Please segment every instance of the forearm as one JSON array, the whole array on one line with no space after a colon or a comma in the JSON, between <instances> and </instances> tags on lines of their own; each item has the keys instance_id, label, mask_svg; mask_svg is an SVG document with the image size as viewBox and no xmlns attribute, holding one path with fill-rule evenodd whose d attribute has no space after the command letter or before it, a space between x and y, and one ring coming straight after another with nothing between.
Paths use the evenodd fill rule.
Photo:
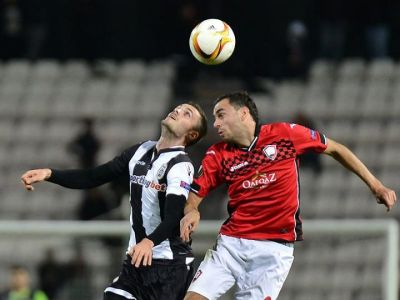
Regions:
<instances>
[{"instance_id":1,"label":"forearm","mask_svg":"<svg viewBox=\"0 0 400 300\"><path fill-rule=\"evenodd\" d=\"M109 165L106 164L95 168L87 169L63 170L59 170L51 169L51 176L46 180L48 181L68 188L75 189L87 189L96 187L108 182L112 181L116 175L112 170Z\"/></svg>"},{"instance_id":2,"label":"forearm","mask_svg":"<svg viewBox=\"0 0 400 300\"><path fill-rule=\"evenodd\" d=\"M186 201L186 197L182 195L173 195L171 194L167 196L164 211L165 211L163 220L159 225L148 237L156 246L168 238L176 235L177 237L179 230L179 224Z\"/></svg>"},{"instance_id":3,"label":"forearm","mask_svg":"<svg viewBox=\"0 0 400 300\"><path fill-rule=\"evenodd\" d=\"M360 159L350 150L345 146L336 142L329 141L335 143L332 151L328 153L331 156L345 167L354 173L362 179L368 186L372 190L373 190L382 183L374 176Z\"/></svg>"},{"instance_id":4,"label":"forearm","mask_svg":"<svg viewBox=\"0 0 400 300\"><path fill-rule=\"evenodd\" d=\"M188 199L186 202L184 210L184 215L185 215L192 211L197 211L198 213L198 208L203 198L200 197L192 192L190 192Z\"/></svg>"}]
</instances>

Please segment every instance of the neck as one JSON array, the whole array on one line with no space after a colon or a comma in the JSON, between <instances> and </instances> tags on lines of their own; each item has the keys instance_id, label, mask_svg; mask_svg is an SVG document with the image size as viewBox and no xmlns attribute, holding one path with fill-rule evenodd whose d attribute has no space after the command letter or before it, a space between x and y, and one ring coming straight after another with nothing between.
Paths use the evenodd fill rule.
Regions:
<instances>
[{"instance_id":1,"label":"neck","mask_svg":"<svg viewBox=\"0 0 400 300\"><path fill-rule=\"evenodd\" d=\"M157 151L161 150L162 149L174 147L179 146L185 147L184 138L180 137L180 138L177 137L167 130L166 131L163 127L159 140L157 142L156 147Z\"/></svg>"},{"instance_id":2,"label":"neck","mask_svg":"<svg viewBox=\"0 0 400 300\"><path fill-rule=\"evenodd\" d=\"M249 147L254 139L255 137L256 124L253 122L250 124L246 124L241 132L241 134L236 138L234 142L239 146L245 147Z\"/></svg>"}]
</instances>

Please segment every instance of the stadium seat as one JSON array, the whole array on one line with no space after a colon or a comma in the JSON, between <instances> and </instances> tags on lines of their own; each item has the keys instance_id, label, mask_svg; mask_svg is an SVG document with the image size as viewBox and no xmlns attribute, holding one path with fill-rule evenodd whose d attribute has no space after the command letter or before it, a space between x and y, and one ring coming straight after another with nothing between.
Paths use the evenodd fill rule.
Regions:
<instances>
[{"instance_id":1,"label":"stadium seat","mask_svg":"<svg viewBox=\"0 0 400 300\"><path fill-rule=\"evenodd\" d=\"M334 69L334 64L331 62L324 60L316 60L312 65L309 72L311 81L329 81L333 73Z\"/></svg>"},{"instance_id":2,"label":"stadium seat","mask_svg":"<svg viewBox=\"0 0 400 300\"><path fill-rule=\"evenodd\" d=\"M30 78L32 68L30 62L26 60L11 60L3 65L3 79L2 77L3 82L25 82L29 80Z\"/></svg>"},{"instance_id":3,"label":"stadium seat","mask_svg":"<svg viewBox=\"0 0 400 300\"><path fill-rule=\"evenodd\" d=\"M395 70L394 62L390 59L376 59L372 61L371 62L366 71L366 77L372 81L387 81L391 80Z\"/></svg>"},{"instance_id":4,"label":"stadium seat","mask_svg":"<svg viewBox=\"0 0 400 300\"><path fill-rule=\"evenodd\" d=\"M128 81L133 82L141 82L146 72L146 68L144 63L143 62L138 60L137 61L129 60L131 61L126 61L122 63L118 71L117 72L117 78L120 80Z\"/></svg>"},{"instance_id":5,"label":"stadium seat","mask_svg":"<svg viewBox=\"0 0 400 300\"><path fill-rule=\"evenodd\" d=\"M54 84L59 78L61 74L61 70L62 68L58 62L53 60L42 60L33 64L31 73L32 79L35 82L47 82L51 84Z\"/></svg>"},{"instance_id":6,"label":"stadium seat","mask_svg":"<svg viewBox=\"0 0 400 300\"><path fill-rule=\"evenodd\" d=\"M359 107L358 107L361 89L361 85L358 84L351 81L343 81L339 82L335 88L332 100L333 101L332 106L332 111L333 117L342 116L346 117L355 116L359 115Z\"/></svg>"},{"instance_id":7,"label":"stadium seat","mask_svg":"<svg viewBox=\"0 0 400 300\"><path fill-rule=\"evenodd\" d=\"M345 82L359 82L362 78L364 74L365 68L365 64L363 60L358 58L350 58L352 59L347 59L340 63L338 68L337 73L339 79Z\"/></svg>"}]
</instances>

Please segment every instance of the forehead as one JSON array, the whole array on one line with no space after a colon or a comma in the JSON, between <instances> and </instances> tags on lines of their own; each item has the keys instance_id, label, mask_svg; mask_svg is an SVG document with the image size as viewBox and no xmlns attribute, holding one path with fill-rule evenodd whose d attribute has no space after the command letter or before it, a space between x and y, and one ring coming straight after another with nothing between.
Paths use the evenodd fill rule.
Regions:
<instances>
[{"instance_id":1,"label":"forehead","mask_svg":"<svg viewBox=\"0 0 400 300\"><path fill-rule=\"evenodd\" d=\"M182 104L176 107L177 108L178 108L191 111L194 115L195 116L200 118L200 114L198 110L197 111L196 107L193 106L189 104L184 103L186 104Z\"/></svg>"},{"instance_id":2,"label":"forehead","mask_svg":"<svg viewBox=\"0 0 400 300\"><path fill-rule=\"evenodd\" d=\"M215 114L221 111L225 111L233 109L233 107L230 103L229 99L227 98L225 98L223 99L217 103L214 107L213 113Z\"/></svg>"}]
</instances>

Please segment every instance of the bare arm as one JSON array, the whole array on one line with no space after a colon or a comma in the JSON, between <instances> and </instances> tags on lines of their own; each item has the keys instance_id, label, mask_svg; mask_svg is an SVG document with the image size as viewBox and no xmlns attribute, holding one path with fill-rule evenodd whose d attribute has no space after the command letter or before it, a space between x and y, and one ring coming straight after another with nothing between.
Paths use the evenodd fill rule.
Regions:
<instances>
[{"instance_id":1,"label":"bare arm","mask_svg":"<svg viewBox=\"0 0 400 300\"><path fill-rule=\"evenodd\" d=\"M190 191L184 210L184 214L185 216L181 219L180 224L180 228L181 236L182 240L186 241L186 242L190 240L190 234L197 229L200 219L200 214L198 210L199 205L203 199L203 198Z\"/></svg>"},{"instance_id":2,"label":"bare arm","mask_svg":"<svg viewBox=\"0 0 400 300\"><path fill-rule=\"evenodd\" d=\"M388 212L392 208L396 201L396 195L394 191L388 188L381 183L368 169L358 157L345 146L333 140L329 139L327 149L323 152L328 155L329 155L339 162L345 167L354 173L362 179L367 185L376 198L378 203L386 206Z\"/></svg>"}]
</instances>

